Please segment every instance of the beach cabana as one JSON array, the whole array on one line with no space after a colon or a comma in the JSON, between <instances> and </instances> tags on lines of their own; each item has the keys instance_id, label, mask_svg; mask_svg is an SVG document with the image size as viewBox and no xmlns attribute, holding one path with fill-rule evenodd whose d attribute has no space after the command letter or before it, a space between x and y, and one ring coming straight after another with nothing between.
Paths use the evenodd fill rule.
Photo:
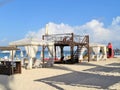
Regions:
<instances>
[{"instance_id":1,"label":"beach cabana","mask_svg":"<svg viewBox=\"0 0 120 90\"><path fill-rule=\"evenodd\" d=\"M103 59L107 59L106 45L97 43L90 43L89 48L90 46L90 48L91 59L98 60L96 61Z\"/></svg>"},{"instance_id":2,"label":"beach cabana","mask_svg":"<svg viewBox=\"0 0 120 90\"><path fill-rule=\"evenodd\" d=\"M0 59L0 74L10 75L18 73L21 73L21 61L17 60L14 59L14 51L19 50L19 49L15 47L5 46L0 46L0 51L5 51L3 50L11 51L10 55L10 59L8 58L4 58Z\"/></svg>"},{"instance_id":3,"label":"beach cabana","mask_svg":"<svg viewBox=\"0 0 120 90\"><path fill-rule=\"evenodd\" d=\"M22 46L25 47L26 52L29 58L30 58L28 66L29 69L33 68L32 67L32 59L35 58L36 54L38 50L38 47L41 46L44 48L45 47L49 47L49 50L52 54L53 52L53 48L54 44L53 46L54 43L53 42L49 42L44 40L42 40L31 38L26 38L21 40L10 42L9 44L10 46L14 46L18 47ZM43 55L41 56L44 57ZM43 49L42 52L43 53Z\"/></svg>"}]
</instances>

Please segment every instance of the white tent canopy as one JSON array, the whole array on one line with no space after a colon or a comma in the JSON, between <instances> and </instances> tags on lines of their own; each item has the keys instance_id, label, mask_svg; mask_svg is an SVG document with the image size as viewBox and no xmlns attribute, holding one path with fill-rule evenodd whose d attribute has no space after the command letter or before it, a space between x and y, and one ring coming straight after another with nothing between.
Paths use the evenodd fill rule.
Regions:
<instances>
[{"instance_id":1,"label":"white tent canopy","mask_svg":"<svg viewBox=\"0 0 120 90\"><path fill-rule=\"evenodd\" d=\"M96 56L96 60L105 59L107 58L106 47L106 45L97 43L90 43L89 48L90 46L90 52L92 52L93 51L95 55L93 56ZM100 52L101 49L102 52Z\"/></svg>"},{"instance_id":2,"label":"white tent canopy","mask_svg":"<svg viewBox=\"0 0 120 90\"><path fill-rule=\"evenodd\" d=\"M22 46L24 46L27 54L30 58L29 62L29 66L28 64L29 68L32 68L32 58L34 58L35 57L38 50L39 45L40 46L44 46L42 45L49 47L50 46L54 46L54 42L50 41L41 40L32 38L24 38L26 39L17 40L19 41L14 41L9 43L10 46L19 46L17 47ZM52 48L51 50L50 48L50 52L53 52ZM43 53L43 52L42 51L42 53ZM52 54L52 56L53 56L53 55Z\"/></svg>"},{"instance_id":3,"label":"white tent canopy","mask_svg":"<svg viewBox=\"0 0 120 90\"><path fill-rule=\"evenodd\" d=\"M26 39L17 40L19 41L14 41L9 43L10 46L30 46L31 45L36 46L49 45L53 45L54 43L50 41L41 40L32 38L24 38Z\"/></svg>"},{"instance_id":4,"label":"white tent canopy","mask_svg":"<svg viewBox=\"0 0 120 90\"><path fill-rule=\"evenodd\" d=\"M98 47L98 46L102 47L106 47L106 45L98 43L90 43L90 45L88 46L93 47Z\"/></svg>"},{"instance_id":5,"label":"white tent canopy","mask_svg":"<svg viewBox=\"0 0 120 90\"><path fill-rule=\"evenodd\" d=\"M89 44L90 52L90 59L99 60L103 59L107 59L106 46L106 45L98 43L91 43ZM79 56L79 60L83 60L83 53L85 52L86 48L83 47L81 50L81 52Z\"/></svg>"}]
</instances>

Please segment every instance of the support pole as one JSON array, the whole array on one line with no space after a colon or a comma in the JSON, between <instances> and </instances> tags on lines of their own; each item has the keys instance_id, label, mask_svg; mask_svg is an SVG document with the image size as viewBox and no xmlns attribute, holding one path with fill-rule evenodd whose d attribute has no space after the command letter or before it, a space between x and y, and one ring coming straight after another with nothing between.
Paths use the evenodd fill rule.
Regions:
<instances>
[{"instance_id":1,"label":"support pole","mask_svg":"<svg viewBox=\"0 0 120 90\"><path fill-rule=\"evenodd\" d=\"M60 46L61 52L61 60L62 62L64 58L64 54L63 50L64 46Z\"/></svg>"},{"instance_id":2,"label":"support pole","mask_svg":"<svg viewBox=\"0 0 120 90\"><path fill-rule=\"evenodd\" d=\"M73 54L74 50L74 46L73 45L69 47L71 47L71 63L74 63L74 59Z\"/></svg>"},{"instance_id":3,"label":"support pole","mask_svg":"<svg viewBox=\"0 0 120 90\"><path fill-rule=\"evenodd\" d=\"M43 66L44 68L44 44L42 47L42 54L43 56L42 55ZM42 37L42 40L44 40L44 34Z\"/></svg>"},{"instance_id":4,"label":"support pole","mask_svg":"<svg viewBox=\"0 0 120 90\"><path fill-rule=\"evenodd\" d=\"M55 48L55 61L56 59L56 44L54 48Z\"/></svg>"},{"instance_id":5,"label":"support pole","mask_svg":"<svg viewBox=\"0 0 120 90\"><path fill-rule=\"evenodd\" d=\"M74 50L74 41L73 43L74 39L74 35L75 34L71 33L72 37L71 39L72 41L70 45L71 49L71 63L74 63L74 52L73 54Z\"/></svg>"},{"instance_id":6,"label":"support pole","mask_svg":"<svg viewBox=\"0 0 120 90\"><path fill-rule=\"evenodd\" d=\"M14 74L13 62L13 57L14 59L13 54L13 49L12 52L12 70L11 74Z\"/></svg>"},{"instance_id":7,"label":"support pole","mask_svg":"<svg viewBox=\"0 0 120 90\"><path fill-rule=\"evenodd\" d=\"M89 42L89 35L86 36L87 40L87 44L88 54L88 63L90 60L90 53Z\"/></svg>"},{"instance_id":8,"label":"support pole","mask_svg":"<svg viewBox=\"0 0 120 90\"><path fill-rule=\"evenodd\" d=\"M42 47L42 51L43 57L42 55L43 59L42 57L43 64L44 66L44 44Z\"/></svg>"}]
</instances>

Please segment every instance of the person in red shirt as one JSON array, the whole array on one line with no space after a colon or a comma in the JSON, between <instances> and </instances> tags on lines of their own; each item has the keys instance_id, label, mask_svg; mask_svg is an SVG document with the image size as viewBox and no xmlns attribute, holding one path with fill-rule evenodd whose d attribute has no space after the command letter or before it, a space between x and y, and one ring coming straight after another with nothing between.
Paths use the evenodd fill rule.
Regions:
<instances>
[{"instance_id":1,"label":"person in red shirt","mask_svg":"<svg viewBox=\"0 0 120 90\"><path fill-rule=\"evenodd\" d=\"M113 50L111 42L110 44L109 42L107 47L108 49L108 58L114 57L113 56Z\"/></svg>"}]
</instances>

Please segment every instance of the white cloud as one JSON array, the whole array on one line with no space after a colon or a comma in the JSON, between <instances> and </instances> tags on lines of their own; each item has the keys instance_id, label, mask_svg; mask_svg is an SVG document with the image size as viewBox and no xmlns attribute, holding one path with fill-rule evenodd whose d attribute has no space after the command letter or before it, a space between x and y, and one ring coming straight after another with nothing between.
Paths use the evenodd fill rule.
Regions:
<instances>
[{"instance_id":1,"label":"white cloud","mask_svg":"<svg viewBox=\"0 0 120 90\"><path fill-rule=\"evenodd\" d=\"M115 17L117 18L113 18L112 25L113 26L120 26L120 16Z\"/></svg>"},{"instance_id":2,"label":"white cloud","mask_svg":"<svg viewBox=\"0 0 120 90\"><path fill-rule=\"evenodd\" d=\"M120 16L117 16L115 19L114 17L111 25L109 28L109 29L112 33L111 39L112 37L112 43L113 41L115 47L116 45L119 49L120 47Z\"/></svg>"},{"instance_id":3,"label":"white cloud","mask_svg":"<svg viewBox=\"0 0 120 90\"><path fill-rule=\"evenodd\" d=\"M56 23L49 22L47 25L48 33L51 34L65 33L70 33L74 32L74 28L70 26L67 24L62 24L64 23L58 24L54 24ZM39 32L29 31L26 35L26 37L32 37L37 38L35 37L39 38L42 38L42 35L46 34L45 33L45 31L46 27L42 28L38 31Z\"/></svg>"},{"instance_id":4,"label":"white cloud","mask_svg":"<svg viewBox=\"0 0 120 90\"><path fill-rule=\"evenodd\" d=\"M47 24L48 26L48 33L50 34L65 33L69 33L74 32L75 34L82 35L88 34L90 37L90 42L96 42L108 44L106 43L111 42L114 44L114 47L118 47L119 46L120 36L119 37L120 31L120 16L119 16L115 18L113 18L113 20L110 26L107 28L104 27L104 23L97 20L94 20L94 19L89 22L85 23L84 25L76 26L71 26L67 24L61 23L62 24L58 24L51 22ZM45 34L45 28L46 27L42 28L37 32L30 32L26 35L27 37L30 36L37 38L42 38L42 35Z\"/></svg>"},{"instance_id":5,"label":"white cloud","mask_svg":"<svg viewBox=\"0 0 120 90\"><path fill-rule=\"evenodd\" d=\"M106 28L104 28L104 24L96 20L93 20L89 22L84 25L80 26L79 29L80 27L79 31L81 31L81 29L84 33L89 35L90 37L90 41L93 42L102 42L103 43L109 40L110 35L111 37L111 32Z\"/></svg>"}]
</instances>

